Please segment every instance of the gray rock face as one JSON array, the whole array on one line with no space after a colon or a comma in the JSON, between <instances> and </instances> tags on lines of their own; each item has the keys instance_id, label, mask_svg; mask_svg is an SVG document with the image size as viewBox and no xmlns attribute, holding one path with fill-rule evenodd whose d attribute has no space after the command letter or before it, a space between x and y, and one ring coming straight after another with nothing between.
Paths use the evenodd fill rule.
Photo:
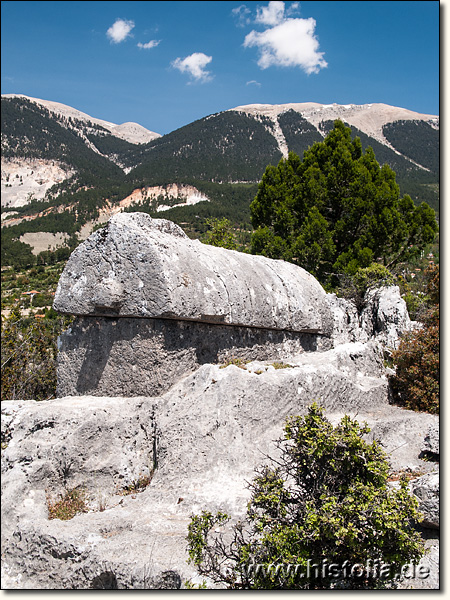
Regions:
<instances>
[{"instance_id":1,"label":"gray rock face","mask_svg":"<svg viewBox=\"0 0 450 600\"><path fill-rule=\"evenodd\" d=\"M334 294L327 294L327 300L333 319L333 330L332 337L335 346L342 343L355 342L366 342L371 339L376 339L385 346L392 349L397 348L401 334L411 329L412 326L405 301L402 299L398 285L369 290L366 295L366 305L360 316L353 303Z\"/></svg>"},{"instance_id":2,"label":"gray rock face","mask_svg":"<svg viewBox=\"0 0 450 600\"><path fill-rule=\"evenodd\" d=\"M3 565L7 587L30 589L93 589L99 586L121 589L180 587L187 578L195 578L195 572L187 562L185 539L191 512L224 509L237 519L243 516L250 493L245 483L253 478L254 469L276 452L273 441L281 436L285 416L304 413L314 399L322 406L333 423L347 413L372 427L371 436L381 440L395 470L407 467L435 468L419 458L424 429L438 422L438 417L405 410L389 405L382 363L375 344L345 344L323 353L302 353L277 370L269 361L255 361L240 367L205 364L157 398L68 397L44 402L2 402L5 449L2 453L2 531ZM47 499L75 486L84 487L90 510L68 521L48 520ZM123 494L140 476L152 476L151 482L141 493Z\"/></svg>"},{"instance_id":3,"label":"gray rock face","mask_svg":"<svg viewBox=\"0 0 450 600\"><path fill-rule=\"evenodd\" d=\"M59 339L57 396L61 397L71 395L120 395L124 396L159 395L167 390L178 380L207 363L224 363L232 359L251 360L281 360L286 357L304 352L326 350L332 346L329 337L287 331L214 325L199 322L164 319L109 318L79 317Z\"/></svg>"},{"instance_id":4,"label":"gray rock face","mask_svg":"<svg viewBox=\"0 0 450 600\"><path fill-rule=\"evenodd\" d=\"M412 483L412 490L419 500L419 510L423 513L424 517L422 524L425 527L439 529L440 525L439 510L439 472L432 472L415 479Z\"/></svg>"},{"instance_id":5,"label":"gray rock face","mask_svg":"<svg viewBox=\"0 0 450 600\"><path fill-rule=\"evenodd\" d=\"M412 326L407 309L406 304L401 297L398 286L392 286L367 291L367 305L362 314L361 319L361 325L364 330L377 337L379 341L389 348L397 348L399 341L399 334L408 331Z\"/></svg>"},{"instance_id":6,"label":"gray rock face","mask_svg":"<svg viewBox=\"0 0 450 600\"><path fill-rule=\"evenodd\" d=\"M163 219L153 219L142 213L118 214L110 220L106 228L95 233L72 254L60 279L53 307L61 312L80 315L59 341L58 372L58 396L82 394L136 396L162 394L182 377L208 362L216 363L235 358L246 360L276 360L302 352L323 351L343 343L366 342L373 338L389 342L395 341L406 322L407 310L397 288L375 294L369 300L366 312L361 317L350 302L326 294L318 282L304 270L291 264L213 247L189 240L177 225Z\"/></svg>"},{"instance_id":7,"label":"gray rock face","mask_svg":"<svg viewBox=\"0 0 450 600\"><path fill-rule=\"evenodd\" d=\"M439 427L436 425L434 425L429 428L427 433L424 439L422 447L422 452L429 454L435 455L439 456L440 452L439 450L440 446L439 441Z\"/></svg>"},{"instance_id":8,"label":"gray rock face","mask_svg":"<svg viewBox=\"0 0 450 600\"><path fill-rule=\"evenodd\" d=\"M105 228L93 234L73 252L60 279L54 301L54 308L59 312L81 316L98 316L168 318L313 333L330 334L332 324L324 290L313 276L292 264L214 247L189 240L178 227L169 221L155 220L143 213L123 214L112 217Z\"/></svg>"}]
</instances>

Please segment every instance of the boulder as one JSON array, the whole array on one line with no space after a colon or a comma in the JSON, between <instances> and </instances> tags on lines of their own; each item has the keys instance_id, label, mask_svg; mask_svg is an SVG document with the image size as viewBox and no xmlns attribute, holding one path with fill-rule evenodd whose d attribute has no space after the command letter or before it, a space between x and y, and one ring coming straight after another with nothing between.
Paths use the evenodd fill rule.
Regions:
<instances>
[{"instance_id":1,"label":"boulder","mask_svg":"<svg viewBox=\"0 0 450 600\"><path fill-rule=\"evenodd\" d=\"M164 219L153 219L144 213L123 213L112 217L105 228L93 234L73 252L60 278L53 307L60 312L78 315L72 325L59 339L58 366L58 396L81 395L155 396L165 392L175 383L204 364L222 362L232 359L251 360L278 360L304 352L322 352L340 344L366 342L372 339L394 343L407 323L407 310L397 288L381 291L370 298L366 312L361 316L350 302L326 293L314 277L299 267L292 264L214 247L190 240L178 226Z\"/></svg>"},{"instance_id":2,"label":"boulder","mask_svg":"<svg viewBox=\"0 0 450 600\"><path fill-rule=\"evenodd\" d=\"M398 286L390 286L369 290L366 295L366 306L363 311L361 317L361 328L366 331L370 337L375 337L385 346L395 350L398 346L401 334L411 329L413 325L410 320L406 304L400 294L400 290Z\"/></svg>"},{"instance_id":3,"label":"boulder","mask_svg":"<svg viewBox=\"0 0 450 600\"><path fill-rule=\"evenodd\" d=\"M364 342L375 339L384 346L391 349L397 348L402 334L412 328L413 324L410 320L406 304L400 294L399 286L390 286L368 290L366 294L364 308L359 315L354 303L346 299L338 297L334 294L327 294L327 300L333 319L333 328L332 337L334 345L351 342Z\"/></svg>"},{"instance_id":4,"label":"boulder","mask_svg":"<svg viewBox=\"0 0 450 600\"><path fill-rule=\"evenodd\" d=\"M439 457L439 426L437 425L430 426L426 435L423 441L421 451L427 455L434 455Z\"/></svg>"},{"instance_id":5,"label":"boulder","mask_svg":"<svg viewBox=\"0 0 450 600\"><path fill-rule=\"evenodd\" d=\"M419 509L424 515L423 521L421 522L422 526L435 529L439 529L440 525L439 512L439 472L436 471L422 476L412 481L412 490L419 500Z\"/></svg>"},{"instance_id":6,"label":"boulder","mask_svg":"<svg viewBox=\"0 0 450 600\"><path fill-rule=\"evenodd\" d=\"M163 219L153 219L145 213L121 213L111 218L106 226L93 234L73 252L60 278L54 300L54 309L62 313L83 316L162 318L324 334L330 335L332 323L325 292L315 278L303 269L289 263L215 247L190 240L177 225Z\"/></svg>"}]
</instances>

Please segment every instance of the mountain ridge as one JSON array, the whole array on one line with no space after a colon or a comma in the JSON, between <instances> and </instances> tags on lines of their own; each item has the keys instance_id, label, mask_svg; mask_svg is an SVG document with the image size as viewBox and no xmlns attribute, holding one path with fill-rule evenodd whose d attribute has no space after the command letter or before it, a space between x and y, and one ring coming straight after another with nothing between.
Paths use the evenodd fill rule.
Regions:
<instances>
[{"instance_id":1,"label":"mountain ridge","mask_svg":"<svg viewBox=\"0 0 450 600\"><path fill-rule=\"evenodd\" d=\"M163 136L131 123L116 125L59 103L34 99L20 94L2 95L2 224L10 226L3 232L7 248L24 239L24 234L42 232L80 236L81 228L85 233L88 222L93 227L107 214L121 210L138 210L157 216L158 210L166 210L168 218L184 225L195 238L206 230L208 219L225 217L232 220L240 230L251 229L249 207L265 169L270 164L275 165L292 150L301 157L312 144L322 141L332 128L336 119L342 120L361 141L363 152L371 145L379 163L389 165L395 172L401 193L410 195L417 204L424 201L439 210L439 115L422 115L410 110L379 103L360 105L321 104L316 102L243 105L206 116ZM167 191L172 185L189 185L189 193L175 196ZM136 142L143 129L152 139L146 142ZM155 196L148 192L152 189L163 190ZM136 199L136 203L128 206L128 198Z\"/></svg>"},{"instance_id":2,"label":"mountain ridge","mask_svg":"<svg viewBox=\"0 0 450 600\"><path fill-rule=\"evenodd\" d=\"M2 94L2 98L24 98L32 102L42 105L50 111L63 117L75 119L94 123L108 130L113 135L131 143L147 143L162 136L160 134L149 130L137 123L131 122L126 122L121 124L117 124L101 119L93 117L68 105L62 103L35 98L20 94Z\"/></svg>"},{"instance_id":3,"label":"mountain ridge","mask_svg":"<svg viewBox=\"0 0 450 600\"><path fill-rule=\"evenodd\" d=\"M423 114L400 107L396 107L382 103L371 103L360 105L355 104L343 105L335 103L331 104L323 104L312 102L305 103L269 104L256 104L242 105L228 110L236 112L242 112L252 115L264 115L275 121L279 115L292 110L299 113L322 133L319 126L322 121L340 119L357 128L370 137L375 139L400 154L383 134L383 126L401 120L415 120L426 121L434 128L439 129L439 115Z\"/></svg>"}]
</instances>

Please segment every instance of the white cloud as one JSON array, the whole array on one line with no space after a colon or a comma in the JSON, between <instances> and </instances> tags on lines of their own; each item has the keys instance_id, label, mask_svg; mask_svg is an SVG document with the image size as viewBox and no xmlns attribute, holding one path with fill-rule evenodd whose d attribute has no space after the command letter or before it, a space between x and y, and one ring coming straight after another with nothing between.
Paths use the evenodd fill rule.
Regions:
<instances>
[{"instance_id":1,"label":"white cloud","mask_svg":"<svg viewBox=\"0 0 450 600\"><path fill-rule=\"evenodd\" d=\"M286 16L290 16L294 14L300 10L300 6L299 2L293 2L291 5L291 6L286 9Z\"/></svg>"},{"instance_id":2,"label":"white cloud","mask_svg":"<svg viewBox=\"0 0 450 600\"><path fill-rule=\"evenodd\" d=\"M248 81L247 80L246 85L254 85L258 87L261 87L261 83L259 83L259 82L255 80L250 80L252 81Z\"/></svg>"},{"instance_id":3,"label":"white cloud","mask_svg":"<svg viewBox=\"0 0 450 600\"><path fill-rule=\"evenodd\" d=\"M315 35L316 21L312 18L305 19L299 18L285 18L284 2L270 2L267 7L258 8L256 22L270 26L265 31L259 32L253 30L245 38L244 47L258 47L260 55L258 65L263 69L273 66L288 67L301 67L307 74L318 73L321 68L327 67L327 62L323 59L324 53L319 51L319 43ZM289 10L295 10L299 7L294 3Z\"/></svg>"},{"instance_id":4,"label":"white cloud","mask_svg":"<svg viewBox=\"0 0 450 600\"><path fill-rule=\"evenodd\" d=\"M147 43L143 44L139 42L136 46L142 49L151 49L159 45L160 41L161 40L152 40Z\"/></svg>"},{"instance_id":5,"label":"white cloud","mask_svg":"<svg viewBox=\"0 0 450 600\"><path fill-rule=\"evenodd\" d=\"M203 53L195 53L183 59L178 58L170 64L182 73L188 73L195 81L204 82L211 80L212 76L210 72L204 69L212 61L212 57L208 56Z\"/></svg>"},{"instance_id":6,"label":"white cloud","mask_svg":"<svg viewBox=\"0 0 450 600\"><path fill-rule=\"evenodd\" d=\"M258 7L255 22L258 23L270 26L275 26L282 22L284 18L285 4L283 1L270 1L267 7Z\"/></svg>"},{"instance_id":7,"label":"white cloud","mask_svg":"<svg viewBox=\"0 0 450 600\"><path fill-rule=\"evenodd\" d=\"M243 27L251 22L250 16L251 12L244 4L238 7L231 10L232 14L236 18L238 26Z\"/></svg>"},{"instance_id":8,"label":"white cloud","mask_svg":"<svg viewBox=\"0 0 450 600\"><path fill-rule=\"evenodd\" d=\"M125 40L129 36L131 31L135 25L133 21L129 20L117 19L113 25L108 29L106 34L112 42L110 43L119 43Z\"/></svg>"}]
</instances>

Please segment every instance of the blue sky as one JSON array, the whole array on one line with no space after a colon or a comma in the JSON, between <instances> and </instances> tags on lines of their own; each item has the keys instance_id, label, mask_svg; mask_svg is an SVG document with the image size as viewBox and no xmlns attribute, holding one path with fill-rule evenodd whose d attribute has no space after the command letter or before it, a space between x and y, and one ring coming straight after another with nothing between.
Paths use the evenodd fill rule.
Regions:
<instances>
[{"instance_id":1,"label":"blue sky","mask_svg":"<svg viewBox=\"0 0 450 600\"><path fill-rule=\"evenodd\" d=\"M381 102L428 114L439 114L439 1L325 1L286 2L182 1L44 2L2 1L1 38L2 54L1 93L17 93L67 104L92 116L117 123L132 121L162 135L205 116L244 104L306 102L357 104Z\"/></svg>"}]
</instances>

